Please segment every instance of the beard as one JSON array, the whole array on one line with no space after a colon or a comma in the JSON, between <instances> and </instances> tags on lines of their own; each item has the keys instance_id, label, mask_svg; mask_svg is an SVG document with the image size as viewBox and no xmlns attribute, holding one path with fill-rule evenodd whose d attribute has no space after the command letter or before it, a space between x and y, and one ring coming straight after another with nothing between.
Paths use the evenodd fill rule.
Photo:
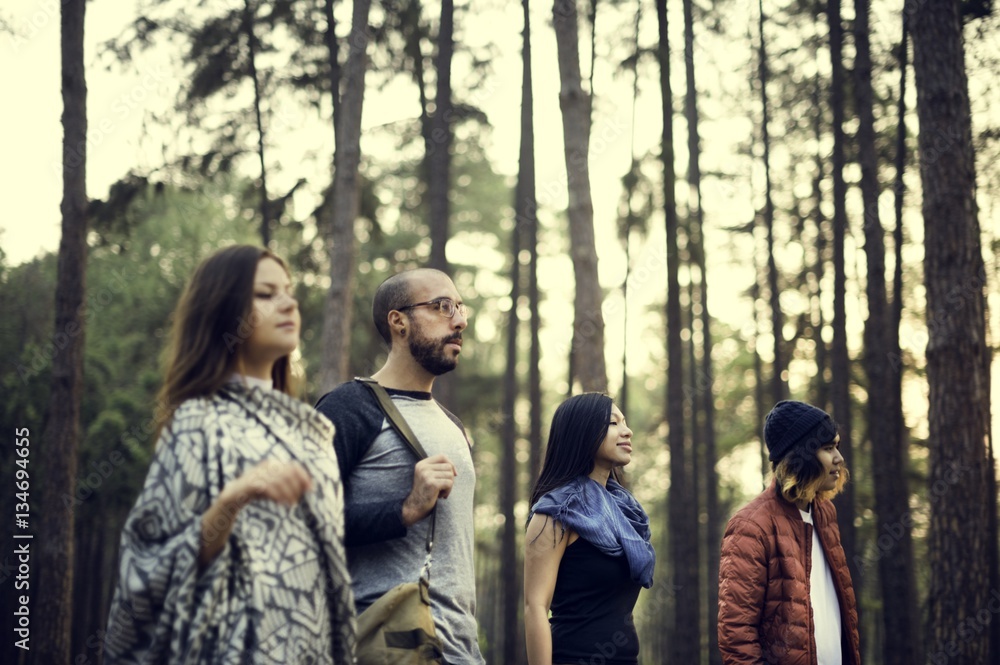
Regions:
<instances>
[{"instance_id":1,"label":"beard","mask_svg":"<svg viewBox=\"0 0 1000 665\"><path fill-rule=\"evenodd\" d=\"M456 340L461 340L462 336L460 332L455 333L441 340L434 340L424 337L416 329L408 341L408 345L411 355L419 365L434 376L439 376L456 369L459 359L446 354L445 345Z\"/></svg>"}]
</instances>

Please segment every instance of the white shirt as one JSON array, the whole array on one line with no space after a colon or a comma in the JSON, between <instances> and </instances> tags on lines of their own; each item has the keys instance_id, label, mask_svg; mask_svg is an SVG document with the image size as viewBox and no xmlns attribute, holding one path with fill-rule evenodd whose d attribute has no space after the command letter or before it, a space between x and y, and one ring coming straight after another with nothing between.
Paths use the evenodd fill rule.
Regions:
<instances>
[{"instance_id":1,"label":"white shirt","mask_svg":"<svg viewBox=\"0 0 1000 665\"><path fill-rule=\"evenodd\" d=\"M814 525L812 531L812 564L810 576L810 601L813 609L814 627L814 634L817 652L817 665L842 665L842 650L841 646L842 622L839 602L830 567L826 560L818 534ZM813 525L810 504L810 512L799 511L804 522Z\"/></svg>"}]
</instances>

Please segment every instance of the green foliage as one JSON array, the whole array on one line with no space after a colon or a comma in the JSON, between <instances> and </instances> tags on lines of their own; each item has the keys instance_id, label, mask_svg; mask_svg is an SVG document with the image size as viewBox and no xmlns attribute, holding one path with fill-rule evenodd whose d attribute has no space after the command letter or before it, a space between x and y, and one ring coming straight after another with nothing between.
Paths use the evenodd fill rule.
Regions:
<instances>
[{"instance_id":1,"label":"green foliage","mask_svg":"<svg viewBox=\"0 0 1000 665\"><path fill-rule=\"evenodd\" d=\"M159 354L169 326L169 314L196 262L222 244L252 241L253 234L232 219L222 197L209 187L197 192L168 188L155 195L153 187L145 186L132 193L120 216L110 219L103 232L92 232L85 296L84 398L82 405L81 471L93 460L105 459L115 450L144 469L152 443L146 423L152 413L153 399L159 383ZM7 359L1 383L10 399L4 400L2 418L8 425L31 423L40 428L44 414L39 412L47 399L51 357L65 345L68 331L53 333L52 306L37 306L52 301L55 276L55 257L51 255L8 270L0 288L0 305L7 314L0 323L0 348ZM128 492L101 494L128 502ZM96 209L111 207L106 203Z\"/></svg>"}]
</instances>

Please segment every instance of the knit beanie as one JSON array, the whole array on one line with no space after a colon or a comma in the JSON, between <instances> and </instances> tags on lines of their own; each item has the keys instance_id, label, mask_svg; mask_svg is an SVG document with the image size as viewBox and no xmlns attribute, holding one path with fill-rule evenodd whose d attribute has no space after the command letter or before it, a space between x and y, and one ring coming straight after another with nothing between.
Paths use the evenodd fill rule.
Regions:
<instances>
[{"instance_id":1,"label":"knit beanie","mask_svg":"<svg viewBox=\"0 0 1000 665\"><path fill-rule=\"evenodd\" d=\"M778 463L791 451L795 448L807 446L811 448L810 452L814 452L822 445L830 442L836 437L837 427L831 416L817 407L798 401L779 401L765 418L764 427L764 440L769 452L769 460Z\"/></svg>"}]
</instances>

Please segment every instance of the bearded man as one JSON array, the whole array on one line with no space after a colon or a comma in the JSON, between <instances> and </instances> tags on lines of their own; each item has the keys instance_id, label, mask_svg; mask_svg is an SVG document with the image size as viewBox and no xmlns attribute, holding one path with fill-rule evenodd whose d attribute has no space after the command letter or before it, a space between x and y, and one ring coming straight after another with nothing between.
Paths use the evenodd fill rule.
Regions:
<instances>
[{"instance_id":1,"label":"bearded man","mask_svg":"<svg viewBox=\"0 0 1000 665\"><path fill-rule=\"evenodd\" d=\"M333 439L345 491L345 545L358 615L397 584L415 581L424 561L431 511L436 509L431 592L432 614L448 665L481 665L485 662L478 647L475 602L473 499L476 480L468 437L461 421L434 400L431 392L435 378L457 367L469 314L449 276L433 269L416 269L395 274L379 285L372 306L374 325L390 350L385 364L371 377L383 386L429 456L419 461L387 420L374 395L359 381L345 382L320 399L316 407L337 427Z\"/></svg>"}]
</instances>

